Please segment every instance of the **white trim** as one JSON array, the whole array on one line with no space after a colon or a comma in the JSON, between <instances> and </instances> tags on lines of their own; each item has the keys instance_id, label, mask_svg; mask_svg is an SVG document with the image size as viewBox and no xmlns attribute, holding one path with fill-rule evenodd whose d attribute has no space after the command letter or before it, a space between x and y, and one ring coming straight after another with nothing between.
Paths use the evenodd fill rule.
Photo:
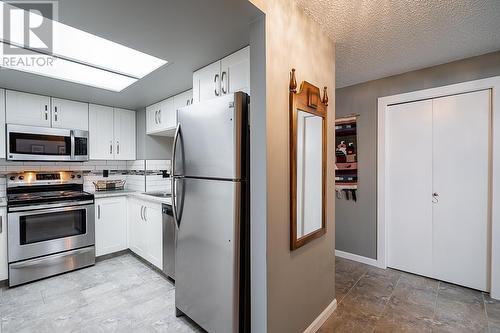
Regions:
<instances>
[{"instance_id":1,"label":"white trim","mask_svg":"<svg viewBox=\"0 0 500 333\"><path fill-rule=\"evenodd\" d=\"M316 333L337 308L337 301L335 298L325 309L311 324L311 325L304 330L304 333Z\"/></svg>"},{"instance_id":2,"label":"white trim","mask_svg":"<svg viewBox=\"0 0 500 333\"><path fill-rule=\"evenodd\" d=\"M386 160L385 142L386 122L386 110L389 105L434 98L488 89L492 90L492 160L493 166L491 200L491 232L492 236L491 243L491 297L500 299L500 198L500 178L500 173L495 173L494 170L500 170L500 76L461 83L379 98L378 103L378 134L377 157L377 257L378 267L387 268L387 238L386 217L387 203L385 199L385 195L387 184L385 159Z\"/></svg>"},{"instance_id":3,"label":"white trim","mask_svg":"<svg viewBox=\"0 0 500 333\"><path fill-rule=\"evenodd\" d=\"M370 258L354 254L351 253L338 250L335 250L335 256L351 260L365 264L377 267L379 267L379 262L375 259Z\"/></svg>"}]
</instances>

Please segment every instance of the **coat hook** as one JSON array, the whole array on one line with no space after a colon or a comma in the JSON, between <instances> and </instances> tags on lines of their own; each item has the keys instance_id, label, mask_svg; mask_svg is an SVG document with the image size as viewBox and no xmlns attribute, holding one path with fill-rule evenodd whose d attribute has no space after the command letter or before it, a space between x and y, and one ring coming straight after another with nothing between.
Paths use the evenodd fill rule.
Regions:
<instances>
[{"instance_id":1,"label":"coat hook","mask_svg":"<svg viewBox=\"0 0 500 333\"><path fill-rule=\"evenodd\" d=\"M329 100L327 92L327 88L325 85L324 89L324 93L322 101L325 106L328 106L328 102Z\"/></svg>"},{"instance_id":2,"label":"coat hook","mask_svg":"<svg viewBox=\"0 0 500 333\"><path fill-rule=\"evenodd\" d=\"M296 92L297 86L297 84L295 76L295 70L293 67L292 70L290 74L290 82L289 86L290 92Z\"/></svg>"}]
</instances>

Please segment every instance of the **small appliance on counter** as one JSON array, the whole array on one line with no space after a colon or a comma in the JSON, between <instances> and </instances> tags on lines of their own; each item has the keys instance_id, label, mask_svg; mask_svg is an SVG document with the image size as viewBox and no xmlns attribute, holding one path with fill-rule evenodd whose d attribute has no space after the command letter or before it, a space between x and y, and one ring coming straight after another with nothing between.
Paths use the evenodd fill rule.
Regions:
<instances>
[{"instance_id":1,"label":"small appliance on counter","mask_svg":"<svg viewBox=\"0 0 500 333\"><path fill-rule=\"evenodd\" d=\"M47 277L95 264L95 222L94 195L83 191L83 178L80 173L66 172L55 172L51 173L37 172L27 172L16 174L10 174L7 178L8 261L9 279L9 286L14 286Z\"/></svg>"}]
</instances>

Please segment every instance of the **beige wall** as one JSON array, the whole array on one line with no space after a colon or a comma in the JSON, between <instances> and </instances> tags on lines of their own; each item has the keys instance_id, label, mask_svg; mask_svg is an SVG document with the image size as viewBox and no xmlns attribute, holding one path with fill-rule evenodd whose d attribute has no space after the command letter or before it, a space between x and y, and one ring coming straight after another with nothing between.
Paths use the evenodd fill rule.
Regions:
<instances>
[{"instance_id":1,"label":"beige wall","mask_svg":"<svg viewBox=\"0 0 500 333\"><path fill-rule=\"evenodd\" d=\"M250 0L266 14L266 79L267 165L267 328L270 333L288 333L303 332L312 322L335 298L334 285L334 162L335 74L334 44L313 21L309 18L290 0ZM320 238L293 252L289 251L289 145L288 94L289 72L292 67L296 69L298 83L304 79L320 87L328 86L330 102L328 109L327 220L327 234Z\"/></svg>"}]
</instances>

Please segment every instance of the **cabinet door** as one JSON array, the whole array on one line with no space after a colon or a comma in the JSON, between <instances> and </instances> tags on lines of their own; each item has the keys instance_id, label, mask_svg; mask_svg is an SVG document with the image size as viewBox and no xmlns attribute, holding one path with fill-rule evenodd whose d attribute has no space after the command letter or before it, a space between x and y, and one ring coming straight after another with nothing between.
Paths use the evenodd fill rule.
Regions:
<instances>
[{"instance_id":1,"label":"cabinet door","mask_svg":"<svg viewBox=\"0 0 500 333\"><path fill-rule=\"evenodd\" d=\"M174 109L177 111L179 109L192 104L193 96L193 90L189 90L185 92L184 92L173 97L174 103Z\"/></svg>"},{"instance_id":2,"label":"cabinet door","mask_svg":"<svg viewBox=\"0 0 500 333\"><path fill-rule=\"evenodd\" d=\"M7 280L8 278L8 267L7 246L7 225L6 208L0 208L0 281Z\"/></svg>"},{"instance_id":3,"label":"cabinet door","mask_svg":"<svg viewBox=\"0 0 500 333\"><path fill-rule=\"evenodd\" d=\"M159 124L158 129L161 131L171 129L176 126L176 118L174 106L174 101L172 97L167 99L162 102L159 110L158 117Z\"/></svg>"},{"instance_id":4,"label":"cabinet door","mask_svg":"<svg viewBox=\"0 0 500 333\"><path fill-rule=\"evenodd\" d=\"M6 123L25 125L50 127L51 123L50 110L50 97L25 93L7 90L6 93Z\"/></svg>"},{"instance_id":5,"label":"cabinet door","mask_svg":"<svg viewBox=\"0 0 500 333\"><path fill-rule=\"evenodd\" d=\"M220 74L221 70L221 63L222 62L218 61L214 63L203 68L198 70L194 76L197 82L193 82L193 89L198 89L198 95L195 102L200 102L211 99L216 97L221 96L221 88L220 84L221 80Z\"/></svg>"},{"instance_id":6,"label":"cabinet door","mask_svg":"<svg viewBox=\"0 0 500 333\"><path fill-rule=\"evenodd\" d=\"M221 90L222 94L228 94L241 91L249 93L250 81L250 50L249 46L232 54L221 61Z\"/></svg>"},{"instance_id":7,"label":"cabinet door","mask_svg":"<svg viewBox=\"0 0 500 333\"><path fill-rule=\"evenodd\" d=\"M135 111L114 108L114 121L115 159L120 160L135 160L136 156L136 115Z\"/></svg>"},{"instance_id":8,"label":"cabinet door","mask_svg":"<svg viewBox=\"0 0 500 333\"><path fill-rule=\"evenodd\" d=\"M89 117L88 104L86 103L79 102L55 98L51 98L52 112L52 127L57 128L76 129L83 130L87 131L89 127L88 125Z\"/></svg>"},{"instance_id":9,"label":"cabinet door","mask_svg":"<svg viewBox=\"0 0 500 333\"><path fill-rule=\"evenodd\" d=\"M160 108L161 102L160 102L147 107L146 110L146 130L147 134L151 134L157 132L159 126L158 115Z\"/></svg>"},{"instance_id":10,"label":"cabinet door","mask_svg":"<svg viewBox=\"0 0 500 333\"><path fill-rule=\"evenodd\" d=\"M1 89L0 90L0 158L6 158L6 145L5 141L6 137L5 130L6 130L5 123L5 90Z\"/></svg>"},{"instance_id":11,"label":"cabinet door","mask_svg":"<svg viewBox=\"0 0 500 333\"><path fill-rule=\"evenodd\" d=\"M130 250L131 250L138 255L146 259L146 252L147 236L145 222L143 216L144 206L143 202L135 199L129 199L128 206L128 241Z\"/></svg>"},{"instance_id":12,"label":"cabinet door","mask_svg":"<svg viewBox=\"0 0 500 333\"><path fill-rule=\"evenodd\" d=\"M162 254L163 250L162 245L162 215L161 204L149 203L144 203L145 208L144 211L144 217L146 226L147 252L145 259L157 267L161 269L163 265L162 258Z\"/></svg>"},{"instance_id":13,"label":"cabinet door","mask_svg":"<svg viewBox=\"0 0 500 333\"><path fill-rule=\"evenodd\" d=\"M97 160L112 160L114 157L114 133L113 129L114 123L114 111L112 107L89 104L89 139L90 159Z\"/></svg>"},{"instance_id":14,"label":"cabinet door","mask_svg":"<svg viewBox=\"0 0 500 333\"><path fill-rule=\"evenodd\" d=\"M110 198L96 199L95 235L96 247L96 256L106 255L107 254L127 249L127 225L126 202L126 197L116 197L114 198Z\"/></svg>"}]
</instances>

